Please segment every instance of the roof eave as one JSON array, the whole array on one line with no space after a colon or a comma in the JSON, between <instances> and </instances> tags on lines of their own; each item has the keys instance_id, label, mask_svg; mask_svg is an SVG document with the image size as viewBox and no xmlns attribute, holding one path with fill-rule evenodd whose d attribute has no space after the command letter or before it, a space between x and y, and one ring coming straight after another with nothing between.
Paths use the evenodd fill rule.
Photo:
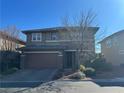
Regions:
<instances>
[{"instance_id":1,"label":"roof eave","mask_svg":"<svg viewBox=\"0 0 124 93\"><path fill-rule=\"evenodd\" d=\"M56 28L51 28L41 29L37 29L27 30L23 30L22 33L27 34L27 33L38 32L42 32L47 31L51 32L52 31L56 31L64 29L64 27L54 27ZM96 33L99 29L99 27L88 27L94 30L95 32Z\"/></svg>"}]
</instances>

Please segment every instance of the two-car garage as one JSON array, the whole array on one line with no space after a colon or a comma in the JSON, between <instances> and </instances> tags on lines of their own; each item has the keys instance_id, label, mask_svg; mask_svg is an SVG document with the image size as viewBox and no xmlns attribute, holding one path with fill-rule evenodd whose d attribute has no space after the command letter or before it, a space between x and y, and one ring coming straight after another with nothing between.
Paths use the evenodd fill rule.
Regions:
<instances>
[{"instance_id":1,"label":"two-car garage","mask_svg":"<svg viewBox=\"0 0 124 93\"><path fill-rule=\"evenodd\" d=\"M35 51L31 52L25 52L25 57L24 68L29 69L42 69L46 68L44 69L49 68L58 68L62 67L63 62L62 59L63 59L62 56L59 55L60 52L56 51L41 51L43 52L39 51L35 52L37 51L33 52Z\"/></svg>"}]
</instances>

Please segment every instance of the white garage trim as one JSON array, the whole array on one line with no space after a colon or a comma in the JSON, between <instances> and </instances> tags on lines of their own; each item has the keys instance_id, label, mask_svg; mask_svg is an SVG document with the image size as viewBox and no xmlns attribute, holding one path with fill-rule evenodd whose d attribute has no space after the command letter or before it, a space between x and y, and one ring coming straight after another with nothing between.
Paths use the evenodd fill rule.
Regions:
<instances>
[{"instance_id":1,"label":"white garage trim","mask_svg":"<svg viewBox=\"0 0 124 93\"><path fill-rule=\"evenodd\" d=\"M58 51L26 51L28 52L23 52L26 53L61 53Z\"/></svg>"}]
</instances>

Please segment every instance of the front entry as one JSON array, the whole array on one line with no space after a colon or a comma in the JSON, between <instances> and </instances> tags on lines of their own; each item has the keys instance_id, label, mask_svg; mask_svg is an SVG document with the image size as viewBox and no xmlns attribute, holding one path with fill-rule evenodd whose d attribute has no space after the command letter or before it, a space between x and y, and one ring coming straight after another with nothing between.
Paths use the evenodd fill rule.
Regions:
<instances>
[{"instance_id":1,"label":"front entry","mask_svg":"<svg viewBox=\"0 0 124 93\"><path fill-rule=\"evenodd\" d=\"M73 67L75 63L75 52L70 51L66 51L68 52L65 52L65 67L63 67L68 69L69 68L73 68Z\"/></svg>"}]
</instances>

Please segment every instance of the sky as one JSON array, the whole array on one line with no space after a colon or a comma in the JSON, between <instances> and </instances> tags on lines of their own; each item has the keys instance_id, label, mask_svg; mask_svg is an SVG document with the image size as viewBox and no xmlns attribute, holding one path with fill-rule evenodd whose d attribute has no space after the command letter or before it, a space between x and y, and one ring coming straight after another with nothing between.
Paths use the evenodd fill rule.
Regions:
<instances>
[{"instance_id":1,"label":"sky","mask_svg":"<svg viewBox=\"0 0 124 93\"><path fill-rule=\"evenodd\" d=\"M70 17L74 17L74 16L79 14L82 11L87 11L91 9L97 15L96 18L95 22L100 28L97 34L96 33L97 37L101 34L102 31L105 31L104 35L106 36L111 35L111 34L121 30L124 29L124 0L0 0L0 28L4 28L10 25L16 25L19 30L33 29L50 27L54 27L61 26L61 19L66 15L68 15ZM25 38L22 34L20 38L25 39Z\"/></svg>"}]
</instances>

